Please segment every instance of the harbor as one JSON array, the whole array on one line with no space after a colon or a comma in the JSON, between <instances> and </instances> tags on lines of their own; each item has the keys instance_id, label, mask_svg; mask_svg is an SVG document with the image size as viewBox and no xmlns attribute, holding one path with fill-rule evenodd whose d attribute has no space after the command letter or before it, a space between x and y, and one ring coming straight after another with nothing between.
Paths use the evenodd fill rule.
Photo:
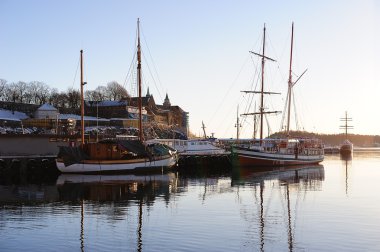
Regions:
<instances>
[{"instance_id":1,"label":"harbor","mask_svg":"<svg viewBox=\"0 0 380 252\"><path fill-rule=\"evenodd\" d=\"M22 1L1 1L0 80L0 251L211 251L380 251L379 183L380 135L379 99L377 43L380 39L377 24L380 6L368 1L320 1L316 2L248 1L118 1Z\"/></svg>"},{"instance_id":2,"label":"harbor","mask_svg":"<svg viewBox=\"0 0 380 252\"><path fill-rule=\"evenodd\" d=\"M10 251L27 249L32 251L47 250L52 247L68 250L92 251L104 246L112 250L143 251L161 250L174 251L214 250L229 251L261 250L296 251L307 249L313 251L345 251L372 250L378 246L378 217L376 213L380 199L377 193L380 175L378 169L379 150L362 152L356 152L352 160L341 159L339 154L327 156L322 165L293 168L274 168L266 170L220 168L213 171L204 166L204 172L195 174L181 171L162 174L136 175L97 175L63 174L50 181L8 183L2 181L0 187L0 202L1 208L0 229L2 234L0 246L1 250ZM365 187L355 186L364 183ZM166 242L168 236L172 242Z\"/></svg>"}]
</instances>

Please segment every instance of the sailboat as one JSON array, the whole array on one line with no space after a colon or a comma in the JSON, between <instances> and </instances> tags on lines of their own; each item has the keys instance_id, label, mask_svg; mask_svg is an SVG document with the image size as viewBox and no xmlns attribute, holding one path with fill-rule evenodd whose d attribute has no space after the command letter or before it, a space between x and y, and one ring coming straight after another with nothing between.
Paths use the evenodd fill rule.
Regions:
<instances>
[{"instance_id":1,"label":"sailboat","mask_svg":"<svg viewBox=\"0 0 380 252\"><path fill-rule=\"evenodd\" d=\"M275 113L279 113L279 111L264 111L264 95L269 94L279 94L277 93L264 91L264 68L266 60L275 61L275 60L265 55L265 35L266 29L264 24L263 39L263 48L261 54L253 52L250 52L261 58L261 91L243 91L247 93L258 93L260 96L260 103L259 112L247 113L242 115L260 115L260 139L254 139L248 144L238 144L232 147L233 152L237 158L238 164L242 166L277 166L294 165L317 164L324 160L324 150L321 140L312 138L298 138L290 137L290 112L292 88L295 84L302 76L303 74L294 82L292 80L292 68L293 38L294 26L292 23L291 49L290 56L290 67L289 72L287 106L288 107L286 132L288 137L282 139L268 138L263 139L263 119L265 114Z\"/></svg>"},{"instance_id":2,"label":"sailboat","mask_svg":"<svg viewBox=\"0 0 380 252\"><path fill-rule=\"evenodd\" d=\"M160 143L146 143L143 138L142 119L141 73L141 54L140 39L139 18L137 24L138 29L137 58L138 61L137 68L139 99L139 140L127 140L113 139L100 141L91 143L85 142L84 135L84 108L83 85L86 84L83 80L83 50L80 51L81 73L80 88L81 86L81 145L77 147L67 146L61 146L56 161L57 168L63 173L114 173L130 171L153 170L161 170L173 167L177 162L177 151L170 147Z\"/></svg>"},{"instance_id":3,"label":"sailboat","mask_svg":"<svg viewBox=\"0 0 380 252\"><path fill-rule=\"evenodd\" d=\"M345 117L340 120L344 122L344 126L340 126L340 128L345 130L345 139L343 143L340 146L339 150L341 155L348 155L352 154L353 149L353 145L348 139L348 129L353 129L353 126L348 125L348 122L353 120L351 119L353 118L348 118L347 113L346 111L345 113Z\"/></svg>"}]
</instances>

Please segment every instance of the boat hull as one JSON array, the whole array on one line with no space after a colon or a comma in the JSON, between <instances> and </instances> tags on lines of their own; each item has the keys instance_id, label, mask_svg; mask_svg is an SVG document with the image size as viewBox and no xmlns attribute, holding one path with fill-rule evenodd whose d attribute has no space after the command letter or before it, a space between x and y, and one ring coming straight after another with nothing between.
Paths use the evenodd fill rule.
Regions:
<instances>
[{"instance_id":1,"label":"boat hull","mask_svg":"<svg viewBox=\"0 0 380 252\"><path fill-rule=\"evenodd\" d=\"M340 154L344 155L351 154L352 152L353 147L352 144L343 144L342 146L341 144L340 151L339 149Z\"/></svg>"},{"instance_id":2,"label":"boat hull","mask_svg":"<svg viewBox=\"0 0 380 252\"><path fill-rule=\"evenodd\" d=\"M243 166L281 166L296 165L300 165L317 164L323 161L325 155L307 155L297 154L299 155L291 154L271 153L246 150L240 150L238 149L233 152L236 156L238 161L238 165Z\"/></svg>"},{"instance_id":3,"label":"boat hull","mask_svg":"<svg viewBox=\"0 0 380 252\"><path fill-rule=\"evenodd\" d=\"M158 170L169 169L177 164L177 155L172 155L156 160L143 159L127 160L83 160L80 162L72 164L66 166L62 159L57 159L56 163L58 170L64 173L115 173L132 172L145 171Z\"/></svg>"}]
</instances>

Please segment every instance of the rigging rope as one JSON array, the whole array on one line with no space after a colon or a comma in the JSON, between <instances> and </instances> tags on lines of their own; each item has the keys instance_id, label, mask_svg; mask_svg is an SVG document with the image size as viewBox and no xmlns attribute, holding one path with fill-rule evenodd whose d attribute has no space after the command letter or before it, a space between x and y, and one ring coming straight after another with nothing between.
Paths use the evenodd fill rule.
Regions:
<instances>
[{"instance_id":1,"label":"rigging rope","mask_svg":"<svg viewBox=\"0 0 380 252\"><path fill-rule=\"evenodd\" d=\"M73 82L72 87L73 90L74 86L76 78L80 63L80 58L79 56L78 61L77 68L76 69Z\"/></svg>"},{"instance_id":2,"label":"rigging rope","mask_svg":"<svg viewBox=\"0 0 380 252\"><path fill-rule=\"evenodd\" d=\"M158 88L155 80L153 74L152 76L152 72L150 68L148 63L147 62L146 57L145 59L145 55L143 52L142 55L146 62L146 66L147 66L149 72L155 86L158 92L159 96L159 98L163 101L159 88Z\"/></svg>"},{"instance_id":3,"label":"rigging rope","mask_svg":"<svg viewBox=\"0 0 380 252\"><path fill-rule=\"evenodd\" d=\"M164 90L163 86L159 77L157 69L152 56L146 40L145 37L143 30L141 29L142 36L143 38L151 60L152 60L153 68L157 77L161 90ZM157 86L152 74L151 75L152 77L156 87L158 93L161 100L163 100L161 95L160 90ZM150 66L147 63L148 67ZM145 60L145 57L144 58ZM149 70L150 72L150 69Z\"/></svg>"}]
</instances>

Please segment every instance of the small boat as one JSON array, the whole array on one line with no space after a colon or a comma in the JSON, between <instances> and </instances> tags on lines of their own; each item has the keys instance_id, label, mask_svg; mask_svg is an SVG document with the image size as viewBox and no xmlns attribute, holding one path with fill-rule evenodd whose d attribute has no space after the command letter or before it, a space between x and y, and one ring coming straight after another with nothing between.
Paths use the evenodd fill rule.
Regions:
<instances>
[{"instance_id":1,"label":"small boat","mask_svg":"<svg viewBox=\"0 0 380 252\"><path fill-rule=\"evenodd\" d=\"M138 140L129 140L111 139L92 143L84 141L84 109L83 86L86 82L83 82L83 50L80 51L81 67L81 78L80 82L81 90L81 146L61 146L56 160L57 168L63 173L117 173L129 171L133 172L151 170L161 170L170 168L176 165L178 158L176 150L165 145L157 143L146 143L143 138L142 119L141 77L141 58L139 20L138 19L137 61L138 59L137 70L139 97L139 136Z\"/></svg>"},{"instance_id":2,"label":"small boat","mask_svg":"<svg viewBox=\"0 0 380 252\"><path fill-rule=\"evenodd\" d=\"M340 120L344 122L344 125L340 126L340 128L345 130L345 139L341 145L340 146L339 150L341 155L348 155L352 154L353 150L353 145L348 139L348 129L353 129L353 126L348 125L348 122L353 120L347 116L347 112L345 112L345 117Z\"/></svg>"},{"instance_id":3,"label":"small boat","mask_svg":"<svg viewBox=\"0 0 380 252\"><path fill-rule=\"evenodd\" d=\"M226 156L230 155L230 151L225 150L223 147L217 145L217 140L212 141L205 139L192 139L188 140L174 139L154 139L147 142L152 143L160 143L169 146L174 149L178 151L179 158L188 157L209 157Z\"/></svg>"},{"instance_id":4,"label":"small boat","mask_svg":"<svg viewBox=\"0 0 380 252\"><path fill-rule=\"evenodd\" d=\"M267 138L263 139L263 119L265 114L275 113L279 113L279 111L264 111L264 94L279 94L276 93L264 91L264 66L266 60L275 61L275 60L265 55L265 33L266 29L264 24L263 49L262 54L251 52L257 56L261 57L261 91L242 91L248 93L256 93L260 95L260 104L259 112L249 113L243 115L260 115L260 139L253 139L247 144L235 144L232 149L233 153L237 157L238 165L245 166L275 166L296 165L317 164L324 160L324 151L322 141L318 139L310 138L304 138L290 137L290 115L292 88L302 76L305 72L294 82L292 80L292 63L293 41L293 33L294 27L292 23L291 51L290 56L290 65L288 85L287 110L287 114L286 137L281 139Z\"/></svg>"}]
</instances>

